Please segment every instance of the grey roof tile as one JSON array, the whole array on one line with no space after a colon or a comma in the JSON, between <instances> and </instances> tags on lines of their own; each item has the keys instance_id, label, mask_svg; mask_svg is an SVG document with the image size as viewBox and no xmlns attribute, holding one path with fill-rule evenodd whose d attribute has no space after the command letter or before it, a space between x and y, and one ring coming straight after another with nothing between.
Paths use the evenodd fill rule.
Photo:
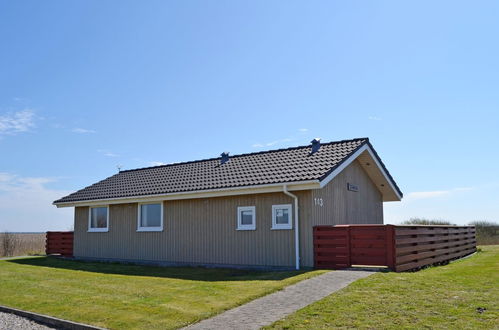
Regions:
<instances>
[{"instance_id":1,"label":"grey roof tile","mask_svg":"<svg viewBox=\"0 0 499 330\"><path fill-rule=\"evenodd\" d=\"M310 155L311 146L304 146L231 156L228 162L220 165L220 158L217 158L122 171L112 176L53 202L58 203L118 198L127 197L218 189L269 184L319 180L324 177L352 153L366 143L369 143L367 138L361 138L320 144L320 150Z\"/></svg>"}]
</instances>

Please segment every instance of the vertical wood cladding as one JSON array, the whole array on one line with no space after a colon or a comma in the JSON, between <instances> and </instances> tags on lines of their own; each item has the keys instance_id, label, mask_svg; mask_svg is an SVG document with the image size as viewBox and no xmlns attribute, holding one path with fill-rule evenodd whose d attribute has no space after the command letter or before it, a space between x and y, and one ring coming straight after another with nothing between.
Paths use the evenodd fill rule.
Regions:
<instances>
[{"instance_id":1,"label":"vertical wood cladding","mask_svg":"<svg viewBox=\"0 0 499 330\"><path fill-rule=\"evenodd\" d=\"M75 214L75 256L82 257L175 262L238 265L277 266L293 267L294 263L294 230L271 230L272 222L272 204L292 204L293 200L282 193L272 193L203 199L164 201L164 230L160 232L137 232L137 203L110 205L109 232L100 233L88 232L88 207L77 207ZM256 206L256 230L237 230L237 206ZM303 196L308 192L299 192Z\"/></svg>"},{"instance_id":2,"label":"vertical wood cladding","mask_svg":"<svg viewBox=\"0 0 499 330\"><path fill-rule=\"evenodd\" d=\"M272 204L294 204L293 199L283 193L267 193L263 194L232 196L213 198L164 201L164 229L160 232L137 232L137 203L117 204L109 206L109 232L88 232L88 207L75 207L75 225L74 256L79 257L213 264L294 267L294 230L271 230L272 222ZM292 192L299 197L300 218L301 264L307 267L313 267L313 244L312 229L313 225L356 223L383 223L381 195L357 161L353 163L322 189ZM256 206L256 230L237 231L237 206ZM354 192L346 190L348 182L358 185L360 191ZM322 206L316 205L314 199L322 199Z\"/></svg>"},{"instance_id":3,"label":"vertical wood cladding","mask_svg":"<svg viewBox=\"0 0 499 330\"><path fill-rule=\"evenodd\" d=\"M383 205L381 193L377 188L359 163L358 161L354 161L322 189L311 190L311 197L306 206L309 211L309 217L301 225L300 241L302 242L301 247L301 265L308 267L313 267L313 226L320 225L357 224L383 224ZM356 192L347 190L347 183L355 184L360 189Z\"/></svg>"}]
</instances>

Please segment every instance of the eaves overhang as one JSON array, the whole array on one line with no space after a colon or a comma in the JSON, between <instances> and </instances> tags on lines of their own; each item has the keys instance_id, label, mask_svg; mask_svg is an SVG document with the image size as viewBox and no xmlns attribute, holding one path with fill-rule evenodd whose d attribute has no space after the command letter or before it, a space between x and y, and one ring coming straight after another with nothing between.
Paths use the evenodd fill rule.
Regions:
<instances>
[{"instance_id":1,"label":"eaves overhang","mask_svg":"<svg viewBox=\"0 0 499 330\"><path fill-rule=\"evenodd\" d=\"M283 186L286 185L289 191L294 191L316 189L320 188L320 180L306 180L308 181L287 182L254 186L247 186L219 189L215 189L195 191L182 192L162 194L123 197L104 199L94 199L66 202L57 202L52 203L59 208L66 207L91 206L117 204L144 202L151 202L172 200L207 198L252 194L282 192Z\"/></svg>"},{"instance_id":2,"label":"eaves overhang","mask_svg":"<svg viewBox=\"0 0 499 330\"><path fill-rule=\"evenodd\" d=\"M333 168L320 179L320 188L322 188L335 178L340 173L355 160L358 160L361 165L382 195L384 202L393 201L401 201L403 197L403 193L402 193L386 168L370 143L366 142L360 146L349 156Z\"/></svg>"},{"instance_id":3,"label":"eaves overhang","mask_svg":"<svg viewBox=\"0 0 499 330\"><path fill-rule=\"evenodd\" d=\"M61 207L89 206L143 202L152 202L170 200L206 198L251 194L282 192L283 186L286 186L289 191L319 189L324 187L354 161L358 161L367 174L380 192L383 201L400 201L404 196L381 160L367 138L364 138L364 141L343 158L342 160L319 177L317 176L313 179L309 179L281 182L223 187L198 190L183 190L153 194L147 194L145 191L142 195L132 193L129 195L102 196L92 199L92 194L71 200L65 201L56 201L52 204Z\"/></svg>"}]
</instances>

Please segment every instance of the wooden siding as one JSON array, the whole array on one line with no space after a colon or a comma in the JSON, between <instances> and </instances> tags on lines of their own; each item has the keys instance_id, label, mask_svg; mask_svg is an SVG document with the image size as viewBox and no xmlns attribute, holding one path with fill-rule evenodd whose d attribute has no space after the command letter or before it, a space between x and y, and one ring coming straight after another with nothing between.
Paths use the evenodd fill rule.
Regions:
<instances>
[{"instance_id":1,"label":"wooden siding","mask_svg":"<svg viewBox=\"0 0 499 330\"><path fill-rule=\"evenodd\" d=\"M272 204L292 204L292 199L282 193L274 193L217 198L168 201L164 201L164 230L160 232L137 232L137 203L110 205L109 232L88 232L88 207L77 207L75 213L75 238L74 255L78 257L111 259L157 261L202 264L271 266L294 267L294 230L271 230L272 218ZM237 231L237 206L256 206L256 231ZM309 192L300 192L296 195L303 195Z\"/></svg>"},{"instance_id":2,"label":"wooden siding","mask_svg":"<svg viewBox=\"0 0 499 330\"><path fill-rule=\"evenodd\" d=\"M314 263L313 256L313 227L319 225L360 224L383 224L383 208L382 195L357 160L346 168L328 184L323 189L311 190L311 196L306 205L308 217L302 221L300 228L301 230L300 236L301 246L301 265L307 267L313 267ZM359 191L355 192L347 190L347 183L355 184L359 187ZM322 206L316 203L317 200L319 203L322 198Z\"/></svg>"},{"instance_id":3,"label":"wooden siding","mask_svg":"<svg viewBox=\"0 0 499 330\"><path fill-rule=\"evenodd\" d=\"M164 230L160 232L137 232L137 203L115 204L109 206L109 232L88 232L88 207L75 207L75 228L74 253L76 257L89 258L199 264L294 267L294 230L271 230L272 220L272 204L293 204L293 199L283 193L266 193L201 199L171 200L164 202ZM354 161L333 180L322 189L292 192L299 197L300 223L301 265L305 267L313 267L313 226L355 223L383 223L382 196L358 162ZM256 231L237 231L237 206L256 206ZM347 191L347 182L359 185L359 192ZM322 207L314 204L314 198L322 198L323 203Z\"/></svg>"}]
</instances>

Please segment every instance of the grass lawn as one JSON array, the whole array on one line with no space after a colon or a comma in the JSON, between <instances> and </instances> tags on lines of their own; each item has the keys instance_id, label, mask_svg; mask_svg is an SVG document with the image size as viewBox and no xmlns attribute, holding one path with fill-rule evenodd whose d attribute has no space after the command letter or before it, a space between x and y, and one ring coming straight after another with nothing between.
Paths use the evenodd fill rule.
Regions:
<instances>
[{"instance_id":1,"label":"grass lawn","mask_svg":"<svg viewBox=\"0 0 499 330\"><path fill-rule=\"evenodd\" d=\"M303 328L318 329L332 328L411 329L431 328L436 329L499 329L499 245L481 247L482 251L468 258L454 262L445 266L435 267L412 273L379 273L353 283L348 287L317 302L274 324L268 328L285 329ZM486 309L482 314L476 310L481 307Z\"/></svg>"},{"instance_id":2,"label":"grass lawn","mask_svg":"<svg viewBox=\"0 0 499 330\"><path fill-rule=\"evenodd\" d=\"M299 272L262 272L222 269L186 268L171 268L101 263L91 263L62 260L46 257L9 260L0 260L0 305L17 308L102 327L118 329L145 328L177 328L211 316L304 279L323 273L325 271Z\"/></svg>"}]
</instances>

